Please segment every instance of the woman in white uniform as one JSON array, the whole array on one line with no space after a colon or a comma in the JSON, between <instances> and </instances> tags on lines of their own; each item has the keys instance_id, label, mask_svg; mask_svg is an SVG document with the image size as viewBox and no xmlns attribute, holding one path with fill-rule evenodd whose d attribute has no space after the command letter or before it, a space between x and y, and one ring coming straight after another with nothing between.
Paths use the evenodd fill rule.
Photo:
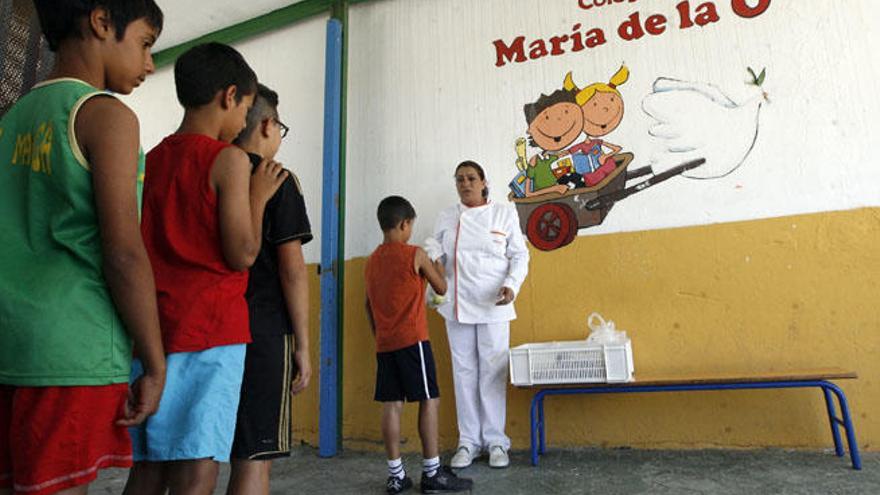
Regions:
<instances>
[{"instance_id":1,"label":"woman in white uniform","mask_svg":"<svg viewBox=\"0 0 880 495\"><path fill-rule=\"evenodd\" d=\"M505 433L509 338L509 322L516 318L513 302L527 274L529 257L516 211L512 205L494 203L487 199L488 191L483 169L476 162L464 161L455 169L455 180L460 202L442 211L435 225L434 238L440 243L449 290L446 301L437 308L445 319L451 353L459 435L458 448L450 463L453 468L467 467L484 450L488 451L490 467L508 467L510 440Z\"/></svg>"}]
</instances>

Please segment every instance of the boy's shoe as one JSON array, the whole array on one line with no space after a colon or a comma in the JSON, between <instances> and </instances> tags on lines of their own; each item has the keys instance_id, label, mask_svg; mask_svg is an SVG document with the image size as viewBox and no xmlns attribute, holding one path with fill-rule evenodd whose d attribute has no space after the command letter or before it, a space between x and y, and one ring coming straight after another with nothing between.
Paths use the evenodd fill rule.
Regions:
<instances>
[{"instance_id":1,"label":"boy's shoe","mask_svg":"<svg viewBox=\"0 0 880 495\"><path fill-rule=\"evenodd\" d=\"M504 468L508 467L510 462L509 457L505 449L500 446L496 445L489 448L489 466L493 468Z\"/></svg>"},{"instance_id":2,"label":"boy's shoe","mask_svg":"<svg viewBox=\"0 0 880 495\"><path fill-rule=\"evenodd\" d=\"M449 466L440 466L434 476L428 477L423 473L420 484L420 489L423 494L447 493L467 491L471 490L473 483L471 479L465 478L460 478L453 472Z\"/></svg>"},{"instance_id":3,"label":"boy's shoe","mask_svg":"<svg viewBox=\"0 0 880 495\"><path fill-rule=\"evenodd\" d=\"M411 477L406 476L402 479L395 476L389 476L386 482L386 492L389 494L398 494L403 492L414 486Z\"/></svg>"},{"instance_id":4,"label":"boy's shoe","mask_svg":"<svg viewBox=\"0 0 880 495\"><path fill-rule=\"evenodd\" d=\"M470 447L462 445L460 445L450 462L450 467L458 469L465 468L471 465L473 461L479 454L479 452L472 452Z\"/></svg>"}]
</instances>

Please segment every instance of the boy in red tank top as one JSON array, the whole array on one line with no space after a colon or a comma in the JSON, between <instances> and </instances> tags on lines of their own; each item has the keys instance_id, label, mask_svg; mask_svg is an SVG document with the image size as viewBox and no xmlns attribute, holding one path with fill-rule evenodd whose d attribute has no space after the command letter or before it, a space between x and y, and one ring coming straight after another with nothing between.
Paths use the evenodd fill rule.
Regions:
<instances>
[{"instance_id":1,"label":"boy in red tank top","mask_svg":"<svg viewBox=\"0 0 880 495\"><path fill-rule=\"evenodd\" d=\"M434 361L429 341L425 305L425 279L439 296L447 292L442 264L431 262L423 248L407 244L416 214L411 204L401 196L389 196L379 203L377 215L385 239L368 258L365 276L367 297L366 309L377 344L377 374L375 400L383 403L382 430L388 461L387 494L398 494L413 486L412 480L406 476L400 455L400 417L404 401L419 401L419 430L422 444L423 468L420 488L423 493L443 493L470 490L473 481L458 477L446 466L440 466L438 443L438 416L439 398Z\"/></svg>"},{"instance_id":2,"label":"boy in red tank top","mask_svg":"<svg viewBox=\"0 0 880 495\"><path fill-rule=\"evenodd\" d=\"M219 462L229 461L244 366L245 346L251 340L245 296L249 271L259 252L265 205L288 175L277 162L264 160L251 175L251 163L246 153L230 143L245 126L245 119L258 85L255 74L236 49L217 43L208 43L191 48L177 59L174 69L177 96L185 111L180 127L147 154L142 231L155 274L157 298L163 342L167 357L167 380L158 413L131 431L135 462L125 490L126 495L164 493L211 493L215 488ZM132 378L141 374L137 360L132 365Z\"/></svg>"}]
</instances>

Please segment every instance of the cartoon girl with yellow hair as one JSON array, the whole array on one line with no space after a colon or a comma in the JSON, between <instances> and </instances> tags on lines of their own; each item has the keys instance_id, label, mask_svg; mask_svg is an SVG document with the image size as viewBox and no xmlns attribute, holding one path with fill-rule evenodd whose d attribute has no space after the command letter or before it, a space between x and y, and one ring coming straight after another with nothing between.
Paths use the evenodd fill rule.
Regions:
<instances>
[{"instance_id":1,"label":"cartoon girl with yellow hair","mask_svg":"<svg viewBox=\"0 0 880 495\"><path fill-rule=\"evenodd\" d=\"M571 71L566 75L563 86L565 90L576 91L576 101L583 113L583 130L586 135L585 141L566 150L567 154L575 155L574 160L578 172L582 175L584 183L589 187L596 185L616 167L612 156L622 150L620 146L598 139L608 134L618 127L624 115L624 101L617 87L625 83L629 77L629 70L624 64L611 78L608 83L594 83L582 89L578 88L573 81ZM574 154L583 154L587 159L580 159ZM607 153L603 152L606 148L611 151ZM580 187L579 183L574 187Z\"/></svg>"}]
</instances>

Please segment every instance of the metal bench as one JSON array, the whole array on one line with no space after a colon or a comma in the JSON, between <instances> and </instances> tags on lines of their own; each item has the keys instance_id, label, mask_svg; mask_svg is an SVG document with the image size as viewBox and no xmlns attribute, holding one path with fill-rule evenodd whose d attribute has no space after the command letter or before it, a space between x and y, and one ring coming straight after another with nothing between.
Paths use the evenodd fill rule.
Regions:
<instances>
[{"instance_id":1,"label":"metal bench","mask_svg":"<svg viewBox=\"0 0 880 495\"><path fill-rule=\"evenodd\" d=\"M743 374L714 374L695 376L677 376L663 377L639 376L632 382L613 384L553 385L535 385L521 388L538 389L531 402L530 419L531 449L531 464L537 467L539 455L546 453L546 420L544 412L544 398L553 395L601 394L656 392L676 392L722 390L802 388L813 387L820 388L824 394L836 455L842 457L844 453L839 427L844 427L853 468L861 470L861 461L848 405L844 392L835 384L827 380L856 379L857 373L834 368L794 372L778 372ZM832 395L836 398L843 418L837 417Z\"/></svg>"}]
</instances>

